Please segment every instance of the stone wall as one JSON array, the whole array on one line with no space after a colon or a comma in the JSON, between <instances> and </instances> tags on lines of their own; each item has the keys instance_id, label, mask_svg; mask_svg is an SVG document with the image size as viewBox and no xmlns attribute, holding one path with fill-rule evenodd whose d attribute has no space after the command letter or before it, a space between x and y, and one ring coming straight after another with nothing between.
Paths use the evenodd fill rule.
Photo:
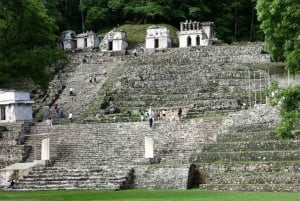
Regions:
<instances>
[{"instance_id":1,"label":"stone wall","mask_svg":"<svg viewBox=\"0 0 300 201\"><path fill-rule=\"evenodd\" d=\"M160 167L158 166L152 165L154 166L140 166L136 167L134 173L135 177L134 182L134 187L140 189L183 189L181 190L187 189L188 183L189 168L187 165L185 166L178 167L169 165L169 166Z\"/></svg>"}]
</instances>

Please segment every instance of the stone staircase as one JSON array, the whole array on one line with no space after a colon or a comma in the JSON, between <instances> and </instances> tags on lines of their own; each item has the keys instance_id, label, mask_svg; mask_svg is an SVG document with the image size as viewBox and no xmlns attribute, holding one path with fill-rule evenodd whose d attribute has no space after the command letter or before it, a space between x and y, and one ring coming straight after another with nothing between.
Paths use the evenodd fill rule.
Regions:
<instances>
[{"instance_id":1,"label":"stone staircase","mask_svg":"<svg viewBox=\"0 0 300 201\"><path fill-rule=\"evenodd\" d=\"M90 124L78 124L56 125L49 127L44 123L37 123L32 129L31 133L26 138L26 144L30 144L33 148L27 161L40 160L41 154L41 140L48 137L50 138L50 147L51 167L44 167L34 168L27 176L20 180L20 184L18 190L43 190L66 189L119 189L135 187L140 188L147 186L154 188L159 187L185 189L187 184L189 166L188 161L190 153L195 151L204 141L212 141L215 132L218 128L222 119L215 119L191 120L182 122L156 121L153 128L149 128L148 122L114 123ZM154 141L154 150L155 160L144 159L144 136L153 137ZM152 163L160 165L160 169L150 167ZM163 172L166 176L165 179L161 178ZM153 182L150 186L149 180L149 176ZM178 172L177 177L171 174ZM173 163L178 164L174 166L168 165Z\"/></svg>"},{"instance_id":2,"label":"stone staircase","mask_svg":"<svg viewBox=\"0 0 300 201\"><path fill-rule=\"evenodd\" d=\"M69 63L59 70L50 83L46 96L41 99L37 99L33 109L37 111L39 106L39 113L36 118L41 119L42 113L41 106L49 106L51 110L51 114L55 122L56 118L54 109L52 106L56 103L64 115L64 118L58 119L60 120L67 119L68 113L72 113L74 120L79 120L82 115L90 104L96 97L100 98L97 93L102 86L106 79L110 77L113 72L122 65L122 57L120 56L110 57L112 56L106 56L99 52L88 51L69 53ZM94 82L90 83L89 78L90 76L94 77L95 74L97 82ZM69 89L73 88L75 96L69 96Z\"/></svg>"},{"instance_id":3,"label":"stone staircase","mask_svg":"<svg viewBox=\"0 0 300 201\"><path fill-rule=\"evenodd\" d=\"M218 135L216 142L203 145L200 151L191 155L189 162L199 164L200 171L205 179L200 185L200 189L217 190L254 191L289 191L298 192L300 189L299 185L300 171L300 140L279 140L272 129L277 120L273 112L267 113L260 107L252 109L257 112L247 115L248 121L242 111L238 115L227 118L227 123L231 122L227 128L221 128L225 132ZM267 122L265 117L259 118L265 115L271 119ZM251 125L251 119L255 121ZM273 114L274 118L270 118Z\"/></svg>"},{"instance_id":4,"label":"stone staircase","mask_svg":"<svg viewBox=\"0 0 300 201\"><path fill-rule=\"evenodd\" d=\"M127 58L127 61L114 77L105 83L99 93L105 99L98 101L98 107L105 111L103 113L107 114L118 113L135 115L141 109L145 111L150 107L160 110L165 109L169 111L183 107L189 117L211 114L227 114L228 112L240 110L243 103L248 107L256 102L264 102L265 96L264 92L269 82L269 76L265 71L254 69L250 66L256 63L266 63L270 62L269 55L262 54L263 47L259 45L248 46L235 47L229 46L218 46L189 49L171 49L165 52L146 54L132 58Z\"/></svg>"},{"instance_id":5,"label":"stone staircase","mask_svg":"<svg viewBox=\"0 0 300 201\"><path fill-rule=\"evenodd\" d=\"M80 118L80 117L86 110L89 106L92 101L98 96L97 92L102 86L102 85L111 74L113 72L120 66L122 62L121 57L110 57L101 55L101 53L97 52L90 52L86 53L77 53L72 55L70 65L74 66L71 72L69 71L67 75L66 86L55 102L62 109L66 115L71 112L75 120ZM96 75L96 82L89 83L89 77ZM69 89L71 86L74 90L75 96L69 96ZM81 62L84 58L87 62Z\"/></svg>"},{"instance_id":6,"label":"stone staircase","mask_svg":"<svg viewBox=\"0 0 300 201\"><path fill-rule=\"evenodd\" d=\"M103 167L88 168L90 169L82 168L78 169L74 168L64 167L37 167L30 171L29 175L24 177L19 180L19 184L16 190L20 191L37 190L71 190L75 189L90 190L94 189L109 190L113 190L126 189L131 188L132 177L133 171L128 167L109 167L101 166Z\"/></svg>"}]
</instances>

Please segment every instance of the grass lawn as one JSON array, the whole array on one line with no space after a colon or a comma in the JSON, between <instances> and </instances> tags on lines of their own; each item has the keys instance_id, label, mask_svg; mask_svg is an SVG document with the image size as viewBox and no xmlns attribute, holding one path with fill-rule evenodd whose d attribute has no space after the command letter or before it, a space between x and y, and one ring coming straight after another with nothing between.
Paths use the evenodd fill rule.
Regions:
<instances>
[{"instance_id":1,"label":"grass lawn","mask_svg":"<svg viewBox=\"0 0 300 201\"><path fill-rule=\"evenodd\" d=\"M198 189L192 190L135 190L113 191L46 191L24 192L0 192L0 201L104 201L102 200L109 201L298 201L300 198L300 193L294 193L266 192L233 192L225 191L227 192L215 191L202 191Z\"/></svg>"}]
</instances>

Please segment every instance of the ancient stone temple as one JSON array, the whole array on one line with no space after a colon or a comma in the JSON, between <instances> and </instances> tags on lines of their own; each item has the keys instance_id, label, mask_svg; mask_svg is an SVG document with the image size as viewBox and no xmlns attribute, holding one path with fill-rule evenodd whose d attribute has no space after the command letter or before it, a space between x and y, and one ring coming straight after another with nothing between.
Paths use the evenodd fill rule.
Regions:
<instances>
[{"instance_id":1,"label":"ancient stone temple","mask_svg":"<svg viewBox=\"0 0 300 201\"><path fill-rule=\"evenodd\" d=\"M98 48L99 46L99 37L92 31L87 31L87 32L80 34L76 35L77 45L77 49L92 48Z\"/></svg>"},{"instance_id":2,"label":"ancient stone temple","mask_svg":"<svg viewBox=\"0 0 300 201\"><path fill-rule=\"evenodd\" d=\"M58 45L60 49L65 50L70 50L75 49L77 48L76 33L74 31L68 30L67 31L63 31L60 35Z\"/></svg>"},{"instance_id":3,"label":"ancient stone temple","mask_svg":"<svg viewBox=\"0 0 300 201\"><path fill-rule=\"evenodd\" d=\"M126 32L123 31L117 28L114 28L113 30L107 33L101 42L99 46L100 50L104 52L125 52L128 46Z\"/></svg>"},{"instance_id":4,"label":"ancient stone temple","mask_svg":"<svg viewBox=\"0 0 300 201\"><path fill-rule=\"evenodd\" d=\"M31 104L32 106L33 102L30 98L29 93L25 92L15 91L6 91L0 90L0 122L6 122L27 121L32 121L32 109Z\"/></svg>"},{"instance_id":5,"label":"ancient stone temple","mask_svg":"<svg viewBox=\"0 0 300 201\"><path fill-rule=\"evenodd\" d=\"M171 38L169 29L165 28L167 27L159 26L150 26L149 28L148 26L147 32L145 46L146 49L160 49L167 48L171 47Z\"/></svg>"},{"instance_id":6,"label":"ancient stone temple","mask_svg":"<svg viewBox=\"0 0 300 201\"><path fill-rule=\"evenodd\" d=\"M181 22L180 25L180 30L177 34L179 39L179 47L182 48L188 47L205 46L212 45L212 43L215 39L214 34L214 23L212 22L202 22L202 23L194 21L189 20L191 21L186 20L185 22Z\"/></svg>"}]
</instances>

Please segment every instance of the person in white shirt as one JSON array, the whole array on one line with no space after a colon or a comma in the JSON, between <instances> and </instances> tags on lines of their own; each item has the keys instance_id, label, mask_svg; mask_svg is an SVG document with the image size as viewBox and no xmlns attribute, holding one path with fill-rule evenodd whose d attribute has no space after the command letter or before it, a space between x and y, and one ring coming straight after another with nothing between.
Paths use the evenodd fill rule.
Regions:
<instances>
[{"instance_id":1,"label":"person in white shirt","mask_svg":"<svg viewBox=\"0 0 300 201\"><path fill-rule=\"evenodd\" d=\"M73 117L72 113L69 113L68 119L69 119L71 123L73 119Z\"/></svg>"}]
</instances>

